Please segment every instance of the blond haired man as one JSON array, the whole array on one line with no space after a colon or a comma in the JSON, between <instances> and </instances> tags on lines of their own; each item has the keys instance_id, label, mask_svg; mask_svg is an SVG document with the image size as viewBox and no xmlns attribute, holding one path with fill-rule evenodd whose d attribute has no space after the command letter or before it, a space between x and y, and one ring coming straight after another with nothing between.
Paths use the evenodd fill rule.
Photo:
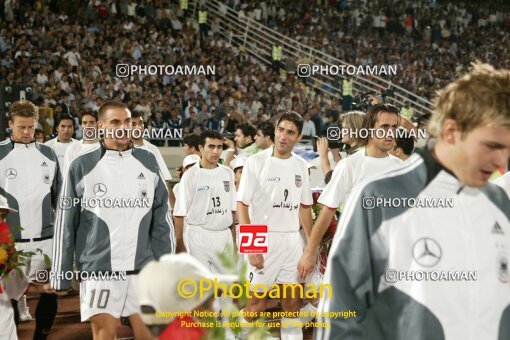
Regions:
<instances>
[{"instance_id":1,"label":"blond haired man","mask_svg":"<svg viewBox=\"0 0 510 340\"><path fill-rule=\"evenodd\" d=\"M318 329L316 339L465 339L508 339L510 335L510 306L508 258L510 250L510 200L501 188L487 182L494 170L506 166L510 153L510 71L496 70L489 65L476 64L470 73L450 84L439 94L428 132L432 137L427 148L418 150L401 168L361 184L352 193L340 221L341 232L336 235L330 252L325 279L333 288L332 298L322 300L319 307L321 312L348 310L356 311L356 317L345 319L318 319L322 322L330 322L331 328ZM419 206L403 205L404 199L426 199L438 203ZM400 199L400 205L377 204L377 199L395 202Z\"/></svg>"}]
</instances>

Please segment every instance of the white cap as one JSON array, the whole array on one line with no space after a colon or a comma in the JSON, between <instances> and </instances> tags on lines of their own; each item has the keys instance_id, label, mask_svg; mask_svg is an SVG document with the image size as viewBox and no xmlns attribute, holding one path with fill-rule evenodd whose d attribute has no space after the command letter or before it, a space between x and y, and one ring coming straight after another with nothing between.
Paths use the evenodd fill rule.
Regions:
<instances>
[{"instance_id":1,"label":"white cap","mask_svg":"<svg viewBox=\"0 0 510 340\"><path fill-rule=\"evenodd\" d=\"M7 199L4 196L0 195L0 210L9 210L11 212L17 212L17 210L13 209L10 207L9 207Z\"/></svg>"},{"instance_id":2,"label":"white cap","mask_svg":"<svg viewBox=\"0 0 510 340\"><path fill-rule=\"evenodd\" d=\"M233 170L234 170L240 167L244 167L245 163L246 163L247 157L239 156L232 160L230 164Z\"/></svg>"},{"instance_id":3,"label":"white cap","mask_svg":"<svg viewBox=\"0 0 510 340\"><path fill-rule=\"evenodd\" d=\"M200 156L199 156L195 154L194 154L186 156L183 160L183 168L185 168L195 163L200 162L201 159Z\"/></svg>"},{"instance_id":4,"label":"white cap","mask_svg":"<svg viewBox=\"0 0 510 340\"><path fill-rule=\"evenodd\" d=\"M214 293L213 289L209 290L200 297L200 279L218 279L218 282L229 283L238 280L238 276L234 275L222 275L214 274L195 258L187 253L180 253L178 254L168 254L161 257L159 261L151 261L143 268L138 276L138 301L141 308L141 317L145 324L150 325L158 325L170 323L177 315L169 315L167 314L176 313L190 312L202 304ZM160 313L165 313L170 317L160 316L156 315L156 311ZM182 296L182 292L186 292L191 298L186 298ZM188 284L182 284L182 282L188 282ZM180 288L181 294L178 293Z\"/></svg>"}]
</instances>

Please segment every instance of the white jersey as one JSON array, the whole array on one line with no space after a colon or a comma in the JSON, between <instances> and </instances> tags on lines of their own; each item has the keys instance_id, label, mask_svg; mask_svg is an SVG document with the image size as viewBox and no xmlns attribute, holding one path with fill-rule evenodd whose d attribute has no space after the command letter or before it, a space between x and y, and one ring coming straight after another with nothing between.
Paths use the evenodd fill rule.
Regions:
<instances>
[{"instance_id":1,"label":"white jersey","mask_svg":"<svg viewBox=\"0 0 510 340\"><path fill-rule=\"evenodd\" d=\"M54 151L58 159L59 167L60 170L63 175L64 173L64 159L67 149L72 145L79 142L78 140L73 139L72 138L70 142L66 143L62 143L58 141L57 137L55 138L50 140L43 144L50 146Z\"/></svg>"},{"instance_id":2,"label":"white jersey","mask_svg":"<svg viewBox=\"0 0 510 340\"><path fill-rule=\"evenodd\" d=\"M400 159L390 155L388 157L380 158L366 156L364 147L349 157L341 160L335 168L330 182L326 186L323 191L318 200L319 203L333 209L337 209L340 205L346 201L354 187L362 181L375 175L385 172L403 163Z\"/></svg>"},{"instance_id":3,"label":"white jersey","mask_svg":"<svg viewBox=\"0 0 510 340\"><path fill-rule=\"evenodd\" d=\"M63 170L62 174L65 175L72 161L76 158L81 154L91 150L100 144L98 143L100 142L90 143L85 144L82 140L75 143L72 143L67 149L64 157L63 164L62 168Z\"/></svg>"},{"instance_id":4,"label":"white jersey","mask_svg":"<svg viewBox=\"0 0 510 340\"><path fill-rule=\"evenodd\" d=\"M162 173L163 179L166 181L171 181L172 177L164 160L161 153L157 147L149 142L145 140L143 140L144 145L142 146L138 146L149 151L154 154L159 167Z\"/></svg>"},{"instance_id":5,"label":"white jersey","mask_svg":"<svg viewBox=\"0 0 510 340\"><path fill-rule=\"evenodd\" d=\"M285 232L298 231L300 227L299 218L299 209L301 204L306 206L313 205L307 162L303 159L294 155L287 159L281 159L273 156L273 146L248 158L244 166L239 186L237 201L249 206L250 224L267 224L269 231Z\"/></svg>"},{"instance_id":6,"label":"white jersey","mask_svg":"<svg viewBox=\"0 0 510 340\"><path fill-rule=\"evenodd\" d=\"M205 169L201 167L199 161L183 174L177 193L174 211L174 216L185 217L185 224L189 226L198 226L210 230L224 230L230 227L233 223L232 212L236 210L236 194L233 170L220 164L215 169Z\"/></svg>"}]
</instances>

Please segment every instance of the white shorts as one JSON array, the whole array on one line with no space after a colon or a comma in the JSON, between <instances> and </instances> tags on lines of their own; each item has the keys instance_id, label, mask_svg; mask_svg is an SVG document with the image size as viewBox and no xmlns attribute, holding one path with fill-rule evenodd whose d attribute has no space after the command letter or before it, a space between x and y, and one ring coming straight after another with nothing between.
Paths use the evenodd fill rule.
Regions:
<instances>
[{"instance_id":1,"label":"white shorts","mask_svg":"<svg viewBox=\"0 0 510 340\"><path fill-rule=\"evenodd\" d=\"M31 258L27 266L22 267L24 272L32 281L36 281L36 272L40 270L44 270L51 269L46 267L43 254L48 256L51 261L52 255L53 239L46 239L48 240L37 241L23 242L19 242L15 243L16 250L27 252L31 252L35 253Z\"/></svg>"},{"instance_id":2,"label":"white shorts","mask_svg":"<svg viewBox=\"0 0 510 340\"><path fill-rule=\"evenodd\" d=\"M292 283L301 283L297 267L303 253L304 245L300 232L269 232L268 237L268 253L262 254L264 259L264 266L261 270L250 265L248 260L248 279L251 283L252 287L257 284L261 284L268 286L275 283L279 284Z\"/></svg>"},{"instance_id":3,"label":"white shorts","mask_svg":"<svg viewBox=\"0 0 510 340\"><path fill-rule=\"evenodd\" d=\"M82 322L89 320L92 316L103 313L109 314L116 318L125 317L139 313L137 297L136 293L138 276L136 275L127 275L125 280L83 280L80 284L80 309Z\"/></svg>"},{"instance_id":4,"label":"white shorts","mask_svg":"<svg viewBox=\"0 0 510 340\"><path fill-rule=\"evenodd\" d=\"M219 255L227 252L229 248L232 250L234 246L231 229L219 231L212 231L193 226L191 227L187 226L183 238L188 253L197 259L214 273L222 274L226 272Z\"/></svg>"}]
</instances>

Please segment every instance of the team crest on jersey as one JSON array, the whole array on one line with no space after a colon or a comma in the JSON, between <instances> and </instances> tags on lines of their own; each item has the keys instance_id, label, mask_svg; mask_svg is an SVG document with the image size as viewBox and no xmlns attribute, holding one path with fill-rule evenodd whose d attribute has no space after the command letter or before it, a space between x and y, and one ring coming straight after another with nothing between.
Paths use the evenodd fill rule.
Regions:
<instances>
[{"instance_id":1,"label":"team crest on jersey","mask_svg":"<svg viewBox=\"0 0 510 340\"><path fill-rule=\"evenodd\" d=\"M301 175L295 175L295 183L296 187L300 188L302 185L302 179Z\"/></svg>"},{"instance_id":2,"label":"team crest on jersey","mask_svg":"<svg viewBox=\"0 0 510 340\"><path fill-rule=\"evenodd\" d=\"M223 181L224 185L225 192L229 192L230 190L230 182L228 181Z\"/></svg>"}]
</instances>

